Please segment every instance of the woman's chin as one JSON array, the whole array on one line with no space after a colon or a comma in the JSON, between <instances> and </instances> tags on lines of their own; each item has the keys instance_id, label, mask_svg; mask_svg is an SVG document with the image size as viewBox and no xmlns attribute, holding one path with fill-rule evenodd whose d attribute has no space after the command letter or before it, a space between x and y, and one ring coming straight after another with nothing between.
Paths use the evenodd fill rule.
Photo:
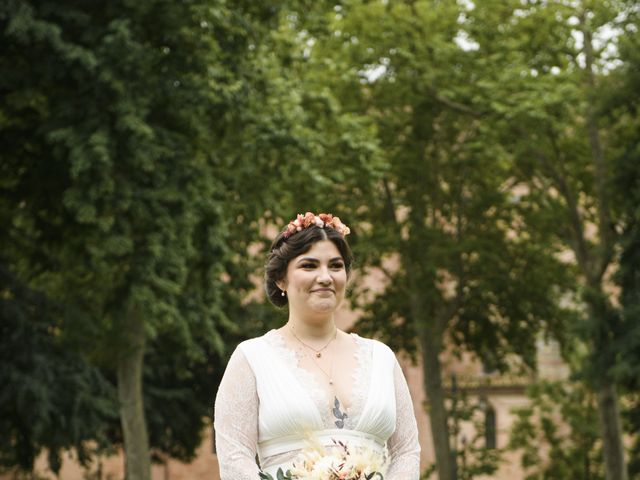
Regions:
<instances>
[{"instance_id":1,"label":"woman's chin","mask_svg":"<svg viewBox=\"0 0 640 480\"><path fill-rule=\"evenodd\" d=\"M318 313L329 313L335 311L338 305L334 298L321 301L317 301L312 304L311 307L312 310Z\"/></svg>"}]
</instances>

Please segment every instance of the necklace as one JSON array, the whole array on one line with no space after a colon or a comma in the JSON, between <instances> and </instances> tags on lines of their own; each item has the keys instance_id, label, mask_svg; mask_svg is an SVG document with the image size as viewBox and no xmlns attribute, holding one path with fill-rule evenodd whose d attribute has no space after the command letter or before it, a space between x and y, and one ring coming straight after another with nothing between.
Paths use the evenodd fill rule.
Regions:
<instances>
[{"instance_id":1,"label":"necklace","mask_svg":"<svg viewBox=\"0 0 640 480\"><path fill-rule=\"evenodd\" d=\"M335 327L334 333L332 337L324 346L319 349L317 349L307 344L300 339L294 332L293 327L289 326L290 331L297 341L307 348L315 352L315 357L320 359L322 355L322 351L326 349L336 338L338 329Z\"/></svg>"},{"instance_id":2,"label":"necklace","mask_svg":"<svg viewBox=\"0 0 640 480\"><path fill-rule=\"evenodd\" d=\"M333 387L334 382L332 376L333 378L333 361L334 357L332 354L329 370L329 374L324 368L323 369L315 358L311 357L314 362L318 368L326 377L328 381L329 385Z\"/></svg>"}]
</instances>

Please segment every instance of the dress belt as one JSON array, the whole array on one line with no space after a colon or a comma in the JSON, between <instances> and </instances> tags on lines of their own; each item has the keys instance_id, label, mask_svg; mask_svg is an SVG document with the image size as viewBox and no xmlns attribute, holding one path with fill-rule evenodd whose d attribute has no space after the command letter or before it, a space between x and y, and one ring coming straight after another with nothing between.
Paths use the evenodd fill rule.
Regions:
<instances>
[{"instance_id":1,"label":"dress belt","mask_svg":"<svg viewBox=\"0 0 640 480\"><path fill-rule=\"evenodd\" d=\"M301 435L297 434L265 440L258 443L258 448L260 459L283 453L301 449L308 445L319 444L326 447L333 444L332 440L341 441L347 441L354 440L356 444L363 446L368 444L372 446L381 449L385 447L386 442L379 437L375 435L355 430L343 429L324 429L326 430L313 431L306 435Z\"/></svg>"}]
</instances>

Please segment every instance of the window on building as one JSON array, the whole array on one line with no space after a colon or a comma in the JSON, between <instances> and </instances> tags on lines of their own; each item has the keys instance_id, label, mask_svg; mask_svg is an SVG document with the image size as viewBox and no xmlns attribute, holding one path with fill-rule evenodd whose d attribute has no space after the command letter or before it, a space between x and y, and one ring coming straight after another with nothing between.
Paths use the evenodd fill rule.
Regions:
<instances>
[{"instance_id":1,"label":"window on building","mask_svg":"<svg viewBox=\"0 0 640 480\"><path fill-rule=\"evenodd\" d=\"M495 449L497 445L496 438L496 426L497 422L495 409L488 403L486 403L485 412L485 447L488 449Z\"/></svg>"}]
</instances>

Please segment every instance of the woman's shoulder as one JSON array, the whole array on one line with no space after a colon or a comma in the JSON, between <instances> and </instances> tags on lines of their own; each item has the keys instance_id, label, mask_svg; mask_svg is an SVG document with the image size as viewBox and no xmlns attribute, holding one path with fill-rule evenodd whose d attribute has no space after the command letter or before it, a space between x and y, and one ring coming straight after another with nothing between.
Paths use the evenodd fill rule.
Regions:
<instances>
[{"instance_id":1,"label":"woman's shoulder","mask_svg":"<svg viewBox=\"0 0 640 480\"><path fill-rule=\"evenodd\" d=\"M271 330L266 333L262 335L247 339L241 342L237 345L236 350L244 352L261 348L263 348L265 343L273 334L274 330Z\"/></svg>"},{"instance_id":2,"label":"woman's shoulder","mask_svg":"<svg viewBox=\"0 0 640 480\"><path fill-rule=\"evenodd\" d=\"M238 344L236 348L236 352L240 352L250 361L253 359L258 359L271 358L274 352L288 353L286 349L283 349L283 341L282 337L277 330L273 329L262 335L245 340Z\"/></svg>"},{"instance_id":3,"label":"woman's shoulder","mask_svg":"<svg viewBox=\"0 0 640 480\"><path fill-rule=\"evenodd\" d=\"M359 334L352 332L351 334L356 340L356 341L369 346L371 348L387 355L391 355L395 357L395 354L390 347L378 339L360 336Z\"/></svg>"}]
</instances>

